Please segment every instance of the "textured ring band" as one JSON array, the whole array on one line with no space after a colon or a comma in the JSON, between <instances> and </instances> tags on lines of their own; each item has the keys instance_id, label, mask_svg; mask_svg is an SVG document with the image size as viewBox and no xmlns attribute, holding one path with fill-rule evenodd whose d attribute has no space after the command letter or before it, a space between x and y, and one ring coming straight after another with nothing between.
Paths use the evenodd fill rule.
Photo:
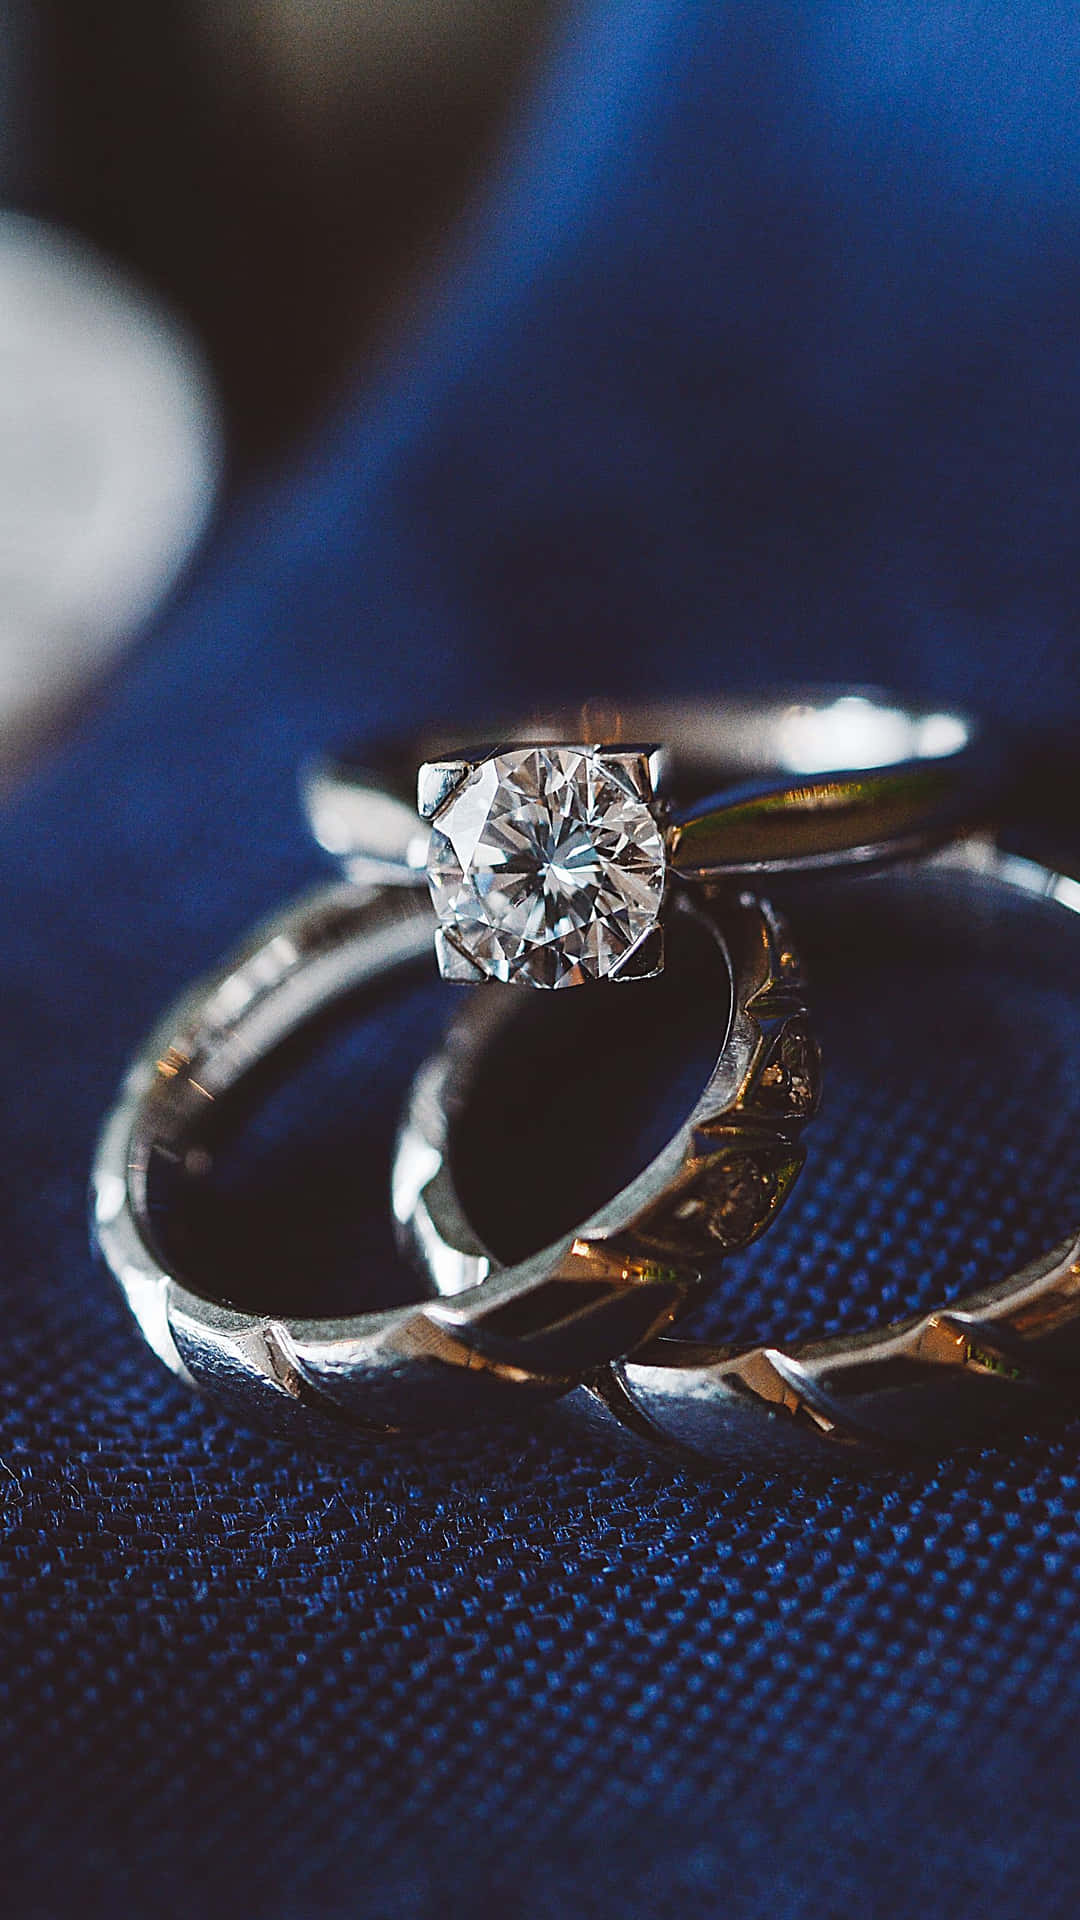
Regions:
<instances>
[{"instance_id":1,"label":"textured ring band","mask_svg":"<svg viewBox=\"0 0 1080 1920\"><path fill-rule=\"evenodd\" d=\"M322 1432L342 1423L361 1436L455 1424L536 1395L563 1392L612 1355L632 1350L684 1307L719 1254L759 1233L777 1212L801 1164L800 1132L816 1098L817 1057L805 1023L799 968L778 920L756 901L681 903L677 928L707 946L714 983L701 1017L715 1026L716 1064L705 1091L663 1152L622 1194L552 1246L513 1269L481 1273L469 1248L458 1258L457 1280L477 1281L463 1297L329 1320L282 1319L205 1298L159 1246L152 1192L157 1171L200 1167L223 1101L292 1035L333 1004L363 988L386 990L431 956L431 911L422 894L338 885L296 904L265 925L242 958L183 997L139 1053L100 1136L91 1189L93 1233L149 1344L174 1370L252 1413L295 1427L297 1416ZM414 1184L416 1220L439 1220L438 1188L404 1144L398 1178ZM745 1176L751 1161L759 1171L751 1189Z\"/></svg>"},{"instance_id":2,"label":"textured ring band","mask_svg":"<svg viewBox=\"0 0 1080 1920\"><path fill-rule=\"evenodd\" d=\"M904 707L885 694L820 690L814 694L682 704L639 705L611 715L556 713L502 731L500 746L462 749L458 740L424 739L370 761L346 757L318 766L306 780L305 798L315 835L357 881L428 882L438 921L435 937L440 972L454 980L494 979L547 988L652 977L663 968L665 927L673 886L874 863L924 852L984 820L989 757L972 721L960 714ZM753 776L757 787L730 787Z\"/></svg>"},{"instance_id":3,"label":"textured ring band","mask_svg":"<svg viewBox=\"0 0 1080 1920\"><path fill-rule=\"evenodd\" d=\"M1074 1404L1080 1391L1080 1238L1072 1237L1017 1273L961 1300L861 1334L814 1341L787 1348L769 1345L734 1349L663 1337L599 1372L590 1384L561 1401L551 1416L685 1450L714 1462L774 1466L781 1460L837 1466L878 1454L934 1451L993 1438L1000 1426ZM950 848L917 870L916 879L937 873L969 876L988 887L1080 913L1080 882L1001 851L985 840L970 840ZM445 1158L453 1139L454 1108L431 1111L431 1089L445 1083L429 1062L417 1081L425 1096L419 1112ZM429 1221L422 1232L407 1234L435 1286L444 1285L445 1250L432 1248ZM478 1029L470 1037L468 1008L454 1038L452 1053L459 1063L484 1038Z\"/></svg>"}]
</instances>

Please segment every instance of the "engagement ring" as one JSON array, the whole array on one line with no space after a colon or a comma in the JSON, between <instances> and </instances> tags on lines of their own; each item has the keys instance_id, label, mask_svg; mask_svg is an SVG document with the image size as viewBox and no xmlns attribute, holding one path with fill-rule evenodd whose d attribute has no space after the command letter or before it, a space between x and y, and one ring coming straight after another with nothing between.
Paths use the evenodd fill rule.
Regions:
<instances>
[{"instance_id":1,"label":"engagement ring","mask_svg":"<svg viewBox=\"0 0 1080 1920\"><path fill-rule=\"evenodd\" d=\"M314 768L305 785L306 804L316 837L356 881L428 885L435 909L435 948L442 976L465 983L487 978L545 988L645 979L661 972L669 904L679 892L705 883L873 864L926 852L982 822L987 792L987 754L970 719L959 713L901 707L887 695L850 691L631 707L616 714L603 734L596 718L558 714L501 732L499 745L462 750L452 742L420 741L380 755L342 756Z\"/></svg>"}]
</instances>

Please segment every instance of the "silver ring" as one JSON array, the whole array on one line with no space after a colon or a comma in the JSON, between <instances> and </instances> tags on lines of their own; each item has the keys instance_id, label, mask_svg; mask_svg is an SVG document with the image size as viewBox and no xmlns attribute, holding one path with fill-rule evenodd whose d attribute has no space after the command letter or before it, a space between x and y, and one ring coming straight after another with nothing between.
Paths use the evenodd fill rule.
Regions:
<instances>
[{"instance_id":1,"label":"silver ring","mask_svg":"<svg viewBox=\"0 0 1080 1920\"><path fill-rule=\"evenodd\" d=\"M639 1346L687 1304L723 1252L762 1231L782 1203L802 1163L801 1130L817 1099L817 1055L807 1027L799 966L781 921L756 900L679 902L673 918L673 944L704 936L716 981L701 1014L715 1030L716 1062L704 1093L658 1158L615 1199L539 1254L511 1269L492 1270L470 1246L456 1248L444 1285L470 1284L465 1295L337 1320L293 1319L243 1311L198 1292L198 1275L182 1275L159 1240L152 1195L156 1171L167 1166L198 1178L220 1103L291 1036L343 997L365 988L386 992L432 956L432 914L423 894L338 884L299 901L262 927L242 955L182 997L139 1051L100 1136L91 1182L92 1232L148 1343L176 1373L273 1424L366 1436L454 1424L565 1391L605 1360ZM405 1134L398 1161L398 1205L408 1189L414 1233L439 1230L440 1175ZM479 996L476 1017L483 1025L490 1001Z\"/></svg>"},{"instance_id":2,"label":"silver ring","mask_svg":"<svg viewBox=\"0 0 1080 1920\"><path fill-rule=\"evenodd\" d=\"M732 1349L662 1337L598 1371L591 1382L561 1400L551 1416L612 1435L685 1451L715 1463L825 1465L941 1450L992 1439L1002 1426L1075 1405L1080 1386L1080 1237L1071 1237L1014 1275L987 1285L966 1299L862 1333L792 1346ZM972 838L940 853L917 874L961 873L1049 906L1080 913L1080 881L1002 851L988 841ZM431 1139L441 1142L444 1181L448 1182L455 1109L440 1105L438 1066L421 1070L421 1111ZM427 1215L416 1226L406 1210L402 1222L411 1251L422 1260L431 1284L440 1289L454 1268ZM444 1217L452 1220L456 1201L443 1194ZM465 1040L459 1031L454 1048L460 1054ZM399 1214L403 1189L394 1185ZM412 1153L407 1130L402 1151Z\"/></svg>"},{"instance_id":3,"label":"silver ring","mask_svg":"<svg viewBox=\"0 0 1080 1920\"><path fill-rule=\"evenodd\" d=\"M560 712L501 730L498 745L462 749L460 738L419 740L374 758L342 756L313 768L305 783L305 801L315 836L357 882L428 883L437 917L436 949L443 977L468 982L489 978L547 988L652 977L662 969L668 905L680 885L870 864L922 854L984 821L989 756L973 721L964 714L903 706L889 695L834 689L779 697L632 706L609 715Z\"/></svg>"}]
</instances>

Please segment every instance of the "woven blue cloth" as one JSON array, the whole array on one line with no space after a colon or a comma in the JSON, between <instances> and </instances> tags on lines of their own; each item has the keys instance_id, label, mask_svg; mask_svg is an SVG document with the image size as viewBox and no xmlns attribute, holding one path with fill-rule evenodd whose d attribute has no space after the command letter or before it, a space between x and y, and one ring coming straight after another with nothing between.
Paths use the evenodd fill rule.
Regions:
<instances>
[{"instance_id":1,"label":"woven blue cloth","mask_svg":"<svg viewBox=\"0 0 1080 1920\"><path fill-rule=\"evenodd\" d=\"M854 676L973 704L1066 750L1079 720L1080 14L1049 0L850 0L800 5L610 0L571 15L422 323L308 459L226 525L180 603L69 745L0 820L4 1397L0 1403L0 1822L5 1910L15 1915L530 1916L1074 1915L1077 1902L1074 1780L1080 1767L1080 1437L1075 1426L866 1486L696 1473L529 1433L457 1435L342 1466L244 1432L187 1395L142 1347L86 1248L83 1189L96 1125L127 1055L168 996L320 866L294 802L297 764L338 736L569 696ZM960 913L883 955L809 931L831 1077L810 1167L781 1226L732 1269L710 1324L744 1336L850 1325L990 1279L1065 1230L1080 1192L1080 994L1069 940ZM263 1124L260 1151L236 1179L232 1233L276 1268L339 1261L363 1295L401 1287L386 1227L385 1177L396 1102L448 1005L433 986L357 1025Z\"/></svg>"}]
</instances>

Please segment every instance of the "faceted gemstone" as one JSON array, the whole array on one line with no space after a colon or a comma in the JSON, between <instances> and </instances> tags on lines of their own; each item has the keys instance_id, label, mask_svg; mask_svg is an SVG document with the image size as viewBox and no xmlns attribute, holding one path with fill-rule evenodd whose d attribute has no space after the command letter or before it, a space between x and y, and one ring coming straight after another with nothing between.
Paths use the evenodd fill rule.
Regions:
<instances>
[{"instance_id":1,"label":"faceted gemstone","mask_svg":"<svg viewBox=\"0 0 1080 1920\"><path fill-rule=\"evenodd\" d=\"M554 989L607 975L659 920L665 877L665 842L653 814L623 767L609 765L595 748L533 745L504 751L473 768L433 821L427 872L435 909L445 934L485 975Z\"/></svg>"}]
</instances>

